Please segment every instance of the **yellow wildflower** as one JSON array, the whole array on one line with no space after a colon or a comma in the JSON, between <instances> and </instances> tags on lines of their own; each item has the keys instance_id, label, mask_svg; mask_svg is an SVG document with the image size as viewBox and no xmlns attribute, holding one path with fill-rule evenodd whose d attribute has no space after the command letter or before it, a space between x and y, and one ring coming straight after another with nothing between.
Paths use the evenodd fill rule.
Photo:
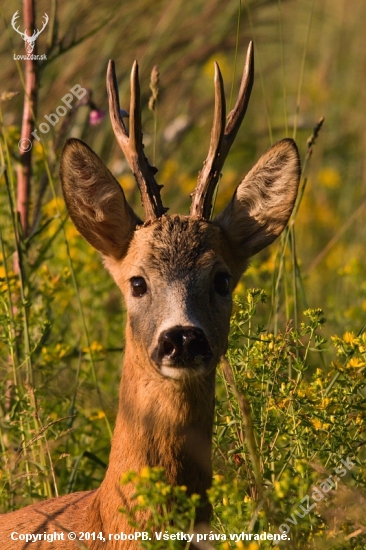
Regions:
<instances>
[{"instance_id":1,"label":"yellow wildflower","mask_svg":"<svg viewBox=\"0 0 366 550\"><path fill-rule=\"evenodd\" d=\"M279 481L275 481L274 485L275 491L278 497L280 498L284 498L285 496L285 494L282 489L281 484Z\"/></svg>"},{"instance_id":2,"label":"yellow wildflower","mask_svg":"<svg viewBox=\"0 0 366 550\"><path fill-rule=\"evenodd\" d=\"M323 398L320 406L321 409L326 409L330 401L330 399L328 398Z\"/></svg>"},{"instance_id":3,"label":"yellow wildflower","mask_svg":"<svg viewBox=\"0 0 366 550\"><path fill-rule=\"evenodd\" d=\"M150 479L150 468L146 466L142 468L140 473L140 477L147 479Z\"/></svg>"},{"instance_id":4,"label":"yellow wildflower","mask_svg":"<svg viewBox=\"0 0 366 550\"><path fill-rule=\"evenodd\" d=\"M352 344L354 342L355 338L355 336L353 332L347 332L343 335L343 339L345 343Z\"/></svg>"},{"instance_id":5,"label":"yellow wildflower","mask_svg":"<svg viewBox=\"0 0 366 550\"><path fill-rule=\"evenodd\" d=\"M362 361L358 358L354 358L356 357L352 358L348 361L347 366L353 368L358 368L362 367L366 365L366 362Z\"/></svg>"},{"instance_id":6,"label":"yellow wildflower","mask_svg":"<svg viewBox=\"0 0 366 550\"><path fill-rule=\"evenodd\" d=\"M316 418L314 419L311 420L311 421L316 430L325 430L329 428L330 424L328 423L324 423L320 420Z\"/></svg>"}]
</instances>

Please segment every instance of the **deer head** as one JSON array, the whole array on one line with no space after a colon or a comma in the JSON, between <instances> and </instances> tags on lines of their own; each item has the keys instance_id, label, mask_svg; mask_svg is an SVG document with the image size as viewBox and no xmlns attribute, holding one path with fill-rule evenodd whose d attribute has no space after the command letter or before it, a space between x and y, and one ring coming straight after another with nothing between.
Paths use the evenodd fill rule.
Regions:
<instances>
[{"instance_id":1,"label":"deer head","mask_svg":"<svg viewBox=\"0 0 366 550\"><path fill-rule=\"evenodd\" d=\"M18 10L13 16L11 23L14 30L19 33L25 42L26 54L30 54L33 52L36 40L46 26L49 20L48 14L44 14L43 19L44 17L44 22L42 28L39 30L34 30L32 36L27 36L27 31L23 32L15 26L17 20L19 16Z\"/></svg>"},{"instance_id":2,"label":"deer head","mask_svg":"<svg viewBox=\"0 0 366 550\"><path fill-rule=\"evenodd\" d=\"M232 303L231 295L251 256L270 244L284 229L294 206L300 175L300 161L295 143L290 139L284 139L269 149L239 185L225 210L211 221L212 197L225 159L245 114L253 81L253 47L250 43L238 98L234 108L226 119L223 83L219 67L215 63L215 111L208 156L199 175L189 216L168 216L160 195L160 187L155 179L156 169L149 164L144 153L142 139L138 64L134 63L131 75L131 96L128 132L121 117L114 63L110 60L107 77L111 122L118 142L132 170L140 190L145 214L145 223L141 221L128 204L119 184L97 156L87 145L75 139L68 140L61 156L61 180L68 211L77 228L87 241L102 254L105 265L124 294L128 311L127 342L133 341L136 355L140 355L142 363L156 370L160 375L177 379L207 374L212 371L226 349Z\"/></svg>"}]
</instances>

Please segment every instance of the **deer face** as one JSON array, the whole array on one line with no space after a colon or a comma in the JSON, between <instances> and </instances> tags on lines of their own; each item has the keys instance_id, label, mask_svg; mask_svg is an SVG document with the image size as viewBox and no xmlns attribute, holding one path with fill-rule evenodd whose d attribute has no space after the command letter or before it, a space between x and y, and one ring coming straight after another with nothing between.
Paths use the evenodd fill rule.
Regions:
<instances>
[{"instance_id":1,"label":"deer face","mask_svg":"<svg viewBox=\"0 0 366 550\"><path fill-rule=\"evenodd\" d=\"M106 265L124 294L132 338L137 346L143 347L149 362L165 376L179 378L204 374L214 369L220 357L226 350L231 308L231 294L233 287L233 277L224 255L224 237L219 227L203 220L178 216L164 216L146 227L142 226L134 231L126 256L122 261L106 260Z\"/></svg>"}]
</instances>

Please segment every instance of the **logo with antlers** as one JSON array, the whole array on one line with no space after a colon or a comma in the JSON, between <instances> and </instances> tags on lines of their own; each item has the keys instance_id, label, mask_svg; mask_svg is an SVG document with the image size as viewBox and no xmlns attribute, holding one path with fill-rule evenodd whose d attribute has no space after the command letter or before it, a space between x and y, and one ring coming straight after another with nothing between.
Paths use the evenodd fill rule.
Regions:
<instances>
[{"instance_id":1,"label":"logo with antlers","mask_svg":"<svg viewBox=\"0 0 366 550\"><path fill-rule=\"evenodd\" d=\"M44 21L42 28L39 30L34 30L32 36L28 36L26 31L24 32L20 31L20 29L16 27L16 21L19 16L18 10L13 16L11 23L14 30L19 33L25 42L25 48L27 54L32 54L36 40L46 26L49 20L49 16L45 13L43 17Z\"/></svg>"}]
</instances>

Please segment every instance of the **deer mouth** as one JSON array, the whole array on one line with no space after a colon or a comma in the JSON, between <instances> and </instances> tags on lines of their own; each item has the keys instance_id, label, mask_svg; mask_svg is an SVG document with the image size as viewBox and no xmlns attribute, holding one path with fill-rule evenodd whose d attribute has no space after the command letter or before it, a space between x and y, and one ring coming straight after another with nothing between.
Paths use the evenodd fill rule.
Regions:
<instances>
[{"instance_id":1,"label":"deer mouth","mask_svg":"<svg viewBox=\"0 0 366 550\"><path fill-rule=\"evenodd\" d=\"M159 369L164 375L176 378L206 374L212 367L213 352L207 338L202 329L189 326L176 326L161 333L158 340L158 344L153 353L153 358Z\"/></svg>"}]
</instances>

